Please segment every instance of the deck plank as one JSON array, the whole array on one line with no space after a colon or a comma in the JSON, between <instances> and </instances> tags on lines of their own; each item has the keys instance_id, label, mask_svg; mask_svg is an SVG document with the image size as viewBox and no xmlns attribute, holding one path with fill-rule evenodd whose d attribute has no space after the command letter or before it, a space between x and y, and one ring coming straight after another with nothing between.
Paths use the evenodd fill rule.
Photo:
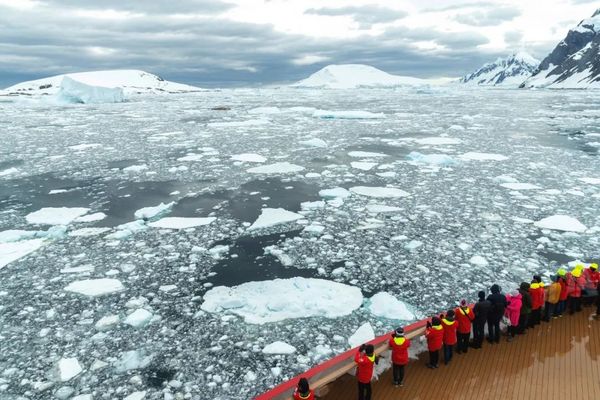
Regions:
<instances>
[{"instance_id":1,"label":"deck plank","mask_svg":"<svg viewBox=\"0 0 600 400\"><path fill-rule=\"evenodd\" d=\"M594 309L587 307L584 311L573 316L568 315L530 330L524 335L518 336L509 344L504 336L500 344L492 345L485 342L482 350L470 349L467 354L456 355L448 366L444 365L442 356L439 370L431 370L425 367L429 356L425 353L407 366L404 386L397 388L391 385L391 371L386 372L373 386L373 400L411 399L416 400L435 398L463 400L493 398L515 399L520 398L568 399L589 400L600 398L600 321L590 318ZM346 375L331 385L329 394L321 399L325 400L345 400L357 398L357 388L354 376Z\"/></svg>"}]
</instances>

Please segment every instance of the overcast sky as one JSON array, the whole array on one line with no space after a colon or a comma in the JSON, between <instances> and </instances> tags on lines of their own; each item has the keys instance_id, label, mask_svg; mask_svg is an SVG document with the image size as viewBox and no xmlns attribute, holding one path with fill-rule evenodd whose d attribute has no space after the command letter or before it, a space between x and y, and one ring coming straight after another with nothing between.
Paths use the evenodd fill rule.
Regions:
<instances>
[{"instance_id":1,"label":"overcast sky","mask_svg":"<svg viewBox=\"0 0 600 400\"><path fill-rule=\"evenodd\" d=\"M395 74L423 77L457 77L476 69L484 63L515 51L524 50L541 59L581 20L590 16L600 5L599 0L498 0L484 1L460 0L0 0L0 88L25 80L76 71L125 68L142 69L176 81L203 86L233 86L278 83L299 80L329 63L366 63Z\"/></svg>"}]
</instances>

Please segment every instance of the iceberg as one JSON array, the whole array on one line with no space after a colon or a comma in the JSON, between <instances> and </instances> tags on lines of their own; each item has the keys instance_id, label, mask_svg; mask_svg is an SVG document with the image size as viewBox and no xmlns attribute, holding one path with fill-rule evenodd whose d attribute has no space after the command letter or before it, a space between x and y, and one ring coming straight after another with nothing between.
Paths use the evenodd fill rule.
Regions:
<instances>
[{"instance_id":1,"label":"iceberg","mask_svg":"<svg viewBox=\"0 0 600 400\"><path fill-rule=\"evenodd\" d=\"M124 94L122 88L113 88L98 86L94 86L80 82L65 75L62 80L59 90L55 97L58 102L72 104L86 104L109 103L118 103L124 101Z\"/></svg>"},{"instance_id":2,"label":"iceberg","mask_svg":"<svg viewBox=\"0 0 600 400\"><path fill-rule=\"evenodd\" d=\"M211 289L204 296L204 302L201 306L202 310L212 313L230 313L242 317L247 323L256 324L261 324L297 318L316 317L334 318L348 315L361 306L363 297L359 288L335 282L320 279L295 277L297 278L250 282L234 287L219 286Z\"/></svg>"}]
</instances>

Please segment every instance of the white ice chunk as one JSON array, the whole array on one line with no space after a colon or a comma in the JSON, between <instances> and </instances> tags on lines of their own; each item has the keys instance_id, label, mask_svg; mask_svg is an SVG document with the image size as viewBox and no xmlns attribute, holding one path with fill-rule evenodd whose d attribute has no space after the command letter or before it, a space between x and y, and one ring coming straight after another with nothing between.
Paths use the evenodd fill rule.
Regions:
<instances>
[{"instance_id":1,"label":"white ice chunk","mask_svg":"<svg viewBox=\"0 0 600 400\"><path fill-rule=\"evenodd\" d=\"M347 190L345 189L340 187L336 187L336 188L320 190L319 192L319 196L320 196L327 199L332 199L339 198L344 199L350 196L352 194Z\"/></svg>"},{"instance_id":2,"label":"white ice chunk","mask_svg":"<svg viewBox=\"0 0 600 400\"><path fill-rule=\"evenodd\" d=\"M15 242L0 243L0 269L1 269L10 263L19 259L31 253L36 251L44 245L45 241L42 239L33 239L31 240L27 240Z\"/></svg>"},{"instance_id":3,"label":"white ice chunk","mask_svg":"<svg viewBox=\"0 0 600 400\"><path fill-rule=\"evenodd\" d=\"M222 286L213 288L204 295L204 302L201 307L205 311L213 313L224 312L232 313L243 317L247 323L259 324L280 321L287 319L302 318L316 316L330 318L334 318L350 314L362 304L363 297L359 288L321 279L309 279L297 277L289 279L278 279L266 281L250 282L232 288Z\"/></svg>"},{"instance_id":4,"label":"white ice chunk","mask_svg":"<svg viewBox=\"0 0 600 400\"><path fill-rule=\"evenodd\" d=\"M123 168L124 173L125 172L138 173L148 169L148 167L146 164L142 164L140 165L133 165Z\"/></svg>"},{"instance_id":5,"label":"white ice chunk","mask_svg":"<svg viewBox=\"0 0 600 400\"><path fill-rule=\"evenodd\" d=\"M300 141L299 144L310 147L323 148L325 148L329 145L324 140L317 138L313 138L308 140L302 141Z\"/></svg>"},{"instance_id":6,"label":"white ice chunk","mask_svg":"<svg viewBox=\"0 0 600 400\"><path fill-rule=\"evenodd\" d=\"M508 157L498 154L490 153L468 152L461 155L460 158L466 161L503 161L508 160Z\"/></svg>"},{"instance_id":7,"label":"white ice chunk","mask_svg":"<svg viewBox=\"0 0 600 400\"><path fill-rule=\"evenodd\" d=\"M147 367L151 363L152 359L151 355L147 356L143 350L133 350L122 353L121 357L116 361L114 365L117 372L121 373L127 371Z\"/></svg>"},{"instance_id":8,"label":"white ice chunk","mask_svg":"<svg viewBox=\"0 0 600 400\"><path fill-rule=\"evenodd\" d=\"M455 145L461 143L461 140L456 138L446 137L428 137L426 138L416 139L415 142L422 145L430 145L434 146L439 145Z\"/></svg>"},{"instance_id":9,"label":"white ice chunk","mask_svg":"<svg viewBox=\"0 0 600 400\"><path fill-rule=\"evenodd\" d=\"M552 215L554 216L547 217L541 220L534 223L535 226L539 228L570 232L584 232L588 228L575 218L565 215Z\"/></svg>"},{"instance_id":10,"label":"white ice chunk","mask_svg":"<svg viewBox=\"0 0 600 400\"><path fill-rule=\"evenodd\" d=\"M272 208L263 208L261 214L257 219L248 229L249 231L254 230L270 227L277 225L295 221L304 218L302 215L285 210L281 208L274 209Z\"/></svg>"},{"instance_id":11,"label":"white ice chunk","mask_svg":"<svg viewBox=\"0 0 600 400\"><path fill-rule=\"evenodd\" d=\"M106 218L107 216L106 214L102 212L97 212L99 213L95 213L87 215L82 216L75 219L74 222L79 223L83 223L94 222L102 220Z\"/></svg>"},{"instance_id":12,"label":"white ice chunk","mask_svg":"<svg viewBox=\"0 0 600 400\"><path fill-rule=\"evenodd\" d=\"M367 211L371 213L393 213L401 211L402 209L398 207L376 204L371 204L366 206Z\"/></svg>"},{"instance_id":13,"label":"white ice chunk","mask_svg":"<svg viewBox=\"0 0 600 400\"><path fill-rule=\"evenodd\" d=\"M102 331L108 330L119 323L120 320L118 315L108 315L101 318L101 319L96 322L95 327L97 330Z\"/></svg>"},{"instance_id":14,"label":"white ice chunk","mask_svg":"<svg viewBox=\"0 0 600 400\"><path fill-rule=\"evenodd\" d=\"M174 217L169 217L167 218L163 218L157 221L149 223L148 225L155 228L174 229L185 229L208 225L215 221L216 217L198 218Z\"/></svg>"},{"instance_id":15,"label":"white ice chunk","mask_svg":"<svg viewBox=\"0 0 600 400\"><path fill-rule=\"evenodd\" d=\"M255 153L245 153L241 154L232 155L230 159L237 161L248 162L263 163L267 161L267 158Z\"/></svg>"},{"instance_id":16,"label":"white ice chunk","mask_svg":"<svg viewBox=\"0 0 600 400\"><path fill-rule=\"evenodd\" d=\"M540 187L533 184L527 183L522 183L517 182L513 183L502 183L501 186L512 190L538 190L542 189Z\"/></svg>"},{"instance_id":17,"label":"white ice chunk","mask_svg":"<svg viewBox=\"0 0 600 400\"><path fill-rule=\"evenodd\" d=\"M287 343L280 341L276 341L264 347L262 351L265 354L292 354L297 351L295 347Z\"/></svg>"},{"instance_id":18,"label":"white ice chunk","mask_svg":"<svg viewBox=\"0 0 600 400\"><path fill-rule=\"evenodd\" d=\"M388 157L388 155L386 154L373 152L357 151L352 151L348 153L349 156L355 158L375 158Z\"/></svg>"},{"instance_id":19,"label":"white ice chunk","mask_svg":"<svg viewBox=\"0 0 600 400\"><path fill-rule=\"evenodd\" d=\"M41 231L36 231L14 230L7 230L0 232L0 243L15 242L23 240L32 239L38 237L44 236L45 232Z\"/></svg>"},{"instance_id":20,"label":"white ice chunk","mask_svg":"<svg viewBox=\"0 0 600 400\"><path fill-rule=\"evenodd\" d=\"M63 290L70 292L77 293L88 296L93 297L119 292L125 289L120 280L103 278L101 279L90 279L72 282Z\"/></svg>"},{"instance_id":21,"label":"white ice chunk","mask_svg":"<svg viewBox=\"0 0 600 400\"><path fill-rule=\"evenodd\" d=\"M26 216L26 219L29 224L62 225L67 225L74 221L75 219L88 213L90 209L88 208L76 207L72 208L62 207L59 208L50 207L46 208L43 208L37 211L31 213Z\"/></svg>"},{"instance_id":22,"label":"white ice chunk","mask_svg":"<svg viewBox=\"0 0 600 400\"><path fill-rule=\"evenodd\" d=\"M357 186L350 188L350 191L359 195L370 197L383 198L395 198L406 197L410 194L400 189L387 187L375 187Z\"/></svg>"},{"instance_id":23,"label":"white ice chunk","mask_svg":"<svg viewBox=\"0 0 600 400\"><path fill-rule=\"evenodd\" d=\"M356 110L328 111L330 110L317 110L313 113L313 117L324 119L385 119L385 114L381 113L374 113L366 111Z\"/></svg>"},{"instance_id":24,"label":"white ice chunk","mask_svg":"<svg viewBox=\"0 0 600 400\"><path fill-rule=\"evenodd\" d=\"M80 374L83 370L77 358L62 358L57 364L57 368L58 378L60 381L65 382L70 380Z\"/></svg>"},{"instance_id":25,"label":"white ice chunk","mask_svg":"<svg viewBox=\"0 0 600 400\"><path fill-rule=\"evenodd\" d=\"M370 323L367 322L362 325L348 338L348 342L352 348L357 347L361 345L374 339L375 335L374 331Z\"/></svg>"},{"instance_id":26,"label":"white ice chunk","mask_svg":"<svg viewBox=\"0 0 600 400\"><path fill-rule=\"evenodd\" d=\"M166 214L170 212L172 207L176 203L172 202L166 204L161 202L159 205L151 207L147 207L137 210L134 215L136 219L151 219L159 217Z\"/></svg>"},{"instance_id":27,"label":"white ice chunk","mask_svg":"<svg viewBox=\"0 0 600 400\"><path fill-rule=\"evenodd\" d=\"M579 178L579 181L592 185L600 185L600 178L597 178L585 177L583 178Z\"/></svg>"},{"instance_id":28,"label":"white ice chunk","mask_svg":"<svg viewBox=\"0 0 600 400\"><path fill-rule=\"evenodd\" d=\"M146 395L146 391L136 391L124 398L123 400L140 400L144 399Z\"/></svg>"},{"instance_id":29,"label":"white ice chunk","mask_svg":"<svg viewBox=\"0 0 600 400\"><path fill-rule=\"evenodd\" d=\"M141 328L147 325L151 321L153 314L143 308L139 308L125 318L123 322L126 324L131 326L135 328Z\"/></svg>"},{"instance_id":30,"label":"white ice chunk","mask_svg":"<svg viewBox=\"0 0 600 400\"><path fill-rule=\"evenodd\" d=\"M476 266L483 267L487 266L489 264L488 260L481 256L477 255L472 257L471 257L469 261L472 264Z\"/></svg>"},{"instance_id":31,"label":"white ice chunk","mask_svg":"<svg viewBox=\"0 0 600 400\"><path fill-rule=\"evenodd\" d=\"M369 171L379 164L376 163L366 162L351 162L351 164L352 168L353 168L365 171Z\"/></svg>"},{"instance_id":32,"label":"white ice chunk","mask_svg":"<svg viewBox=\"0 0 600 400\"><path fill-rule=\"evenodd\" d=\"M369 299L367 309L374 315L390 319L410 321L415 319L415 315L410 311L406 304L387 292L379 292Z\"/></svg>"},{"instance_id":33,"label":"white ice chunk","mask_svg":"<svg viewBox=\"0 0 600 400\"><path fill-rule=\"evenodd\" d=\"M11 175L18 173L20 171L16 168L12 167L13 168L10 168L0 171L0 177Z\"/></svg>"},{"instance_id":34,"label":"white ice chunk","mask_svg":"<svg viewBox=\"0 0 600 400\"><path fill-rule=\"evenodd\" d=\"M76 230L75 230L68 232L69 236L78 237L86 237L99 235L103 233L107 232L111 230L111 229L106 227L104 228L83 228Z\"/></svg>"},{"instance_id":35,"label":"white ice chunk","mask_svg":"<svg viewBox=\"0 0 600 400\"><path fill-rule=\"evenodd\" d=\"M441 166L447 166L456 164L456 160L449 156L445 154L423 154L418 152L414 152L409 153L407 157L414 162L419 164L423 164Z\"/></svg>"},{"instance_id":36,"label":"white ice chunk","mask_svg":"<svg viewBox=\"0 0 600 400\"><path fill-rule=\"evenodd\" d=\"M257 174L289 174L299 172L304 170L304 167L289 163L290 162L281 162L279 163L271 164L263 166L251 168L247 170L247 172Z\"/></svg>"}]
</instances>

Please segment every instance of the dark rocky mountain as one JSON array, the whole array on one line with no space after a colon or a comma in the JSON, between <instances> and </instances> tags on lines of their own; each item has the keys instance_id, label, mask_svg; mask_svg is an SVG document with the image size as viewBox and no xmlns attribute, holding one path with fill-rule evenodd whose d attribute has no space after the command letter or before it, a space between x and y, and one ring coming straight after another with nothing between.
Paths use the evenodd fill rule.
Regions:
<instances>
[{"instance_id":1,"label":"dark rocky mountain","mask_svg":"<svg viewBox=\"0 0 600 400\"><path fill-rule=\"evenodd\" d=\"M517 87L535 71L540 62L526 52L519 52L505 58L498 58L495 62L486 64L474 73L464 76L460 81L461 83L491 86L512 86Z\"/></svg>"}]
</instances>

